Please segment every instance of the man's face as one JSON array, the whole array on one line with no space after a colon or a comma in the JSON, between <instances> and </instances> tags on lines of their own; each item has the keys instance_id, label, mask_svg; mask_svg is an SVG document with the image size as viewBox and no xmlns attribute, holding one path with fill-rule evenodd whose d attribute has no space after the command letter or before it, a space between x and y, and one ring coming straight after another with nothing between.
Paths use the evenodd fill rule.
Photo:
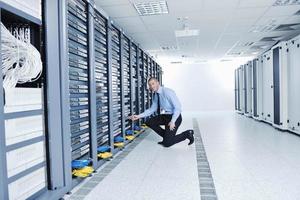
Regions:
<instances>
[{"instance_id":1,"label":"man's face","mask_svg":"<svg viewBox=\"0 0 300 200\"><path fill-rule=\"evenodd\" d=\"M157 91L159 88L159 82L157 80L153 79L148 82L149 88L152 92L157 92Z\"/></svg>"}]
</instances>

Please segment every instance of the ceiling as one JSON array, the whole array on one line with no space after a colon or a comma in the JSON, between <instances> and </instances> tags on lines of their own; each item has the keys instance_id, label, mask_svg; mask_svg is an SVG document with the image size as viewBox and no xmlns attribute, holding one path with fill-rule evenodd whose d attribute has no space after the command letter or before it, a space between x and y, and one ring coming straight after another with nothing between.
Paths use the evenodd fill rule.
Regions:
<instances>
[{"instance_id":1,"label":"ceiling","mask_svg":"<svg viewBox=\"0 0 300 200\"><path fill-rule=\"evenodd\" d=\"M145 50L159 61L171 63L201 63L213 60L221 60L225 61L234 59L237 57L252 57L267 50L278 41L291 37L300 32L300 0L289 0L295 5L274 6L275 0L224 0L220 1L204 0L166 0L169 10L168 14L145 16L139 16L133 4L141 2L152 2L157 0L95 0L96 6L105 12L112 20L122 28L125 33L129 36ZM184 25L188 30L193 29L199 30L199 36L181 37L175 37L175 30L183 30ZM286 24L296 24L293 26L278 26Z\"/></svg>"}]
</instances>

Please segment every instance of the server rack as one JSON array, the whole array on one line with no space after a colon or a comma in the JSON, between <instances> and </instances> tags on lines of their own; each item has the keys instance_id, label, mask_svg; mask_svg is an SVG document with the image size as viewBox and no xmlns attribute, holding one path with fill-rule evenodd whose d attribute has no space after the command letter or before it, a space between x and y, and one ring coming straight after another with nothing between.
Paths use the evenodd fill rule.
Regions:
<instances>
[{"instance_id":1,"label":"server rack","mask_svg":"<svg viewBox=\"0 0 300 200\"><path fill-rule=\"evenodd\" d=\"M124 34L123 37L123 50L122 54L123 72L123 87L124 92L123 96L124 100L123 106L124 112L124 128L125 132L132 129L132 122L126 117L132 115L132 103L131 105L132 99L132 95L131 97L132 90L132 86L131 63L131 58L130 51L131 47L130 45L130 41Z\"/></svg>"},{"instance_id":2,"label":"server rack","mask_svg":"<svg viewBox=\"0 0 300 200\"><path fill-rule=\"evenodd\" d=\"M136 44L132 43L131 46L131 54L132 72L132 99L133 107L132 107L134 115L135 114L139 114L140 110L140 101L139 103L140 97L140 93L139 74L139 66L138 59L139 61L138 54L138 48ZM139 121L135 121L134 124L135 125L140 125Z\"/></svg>"},{"instance_id":3,"label":"server rack","mask_svg":"<svg viewBox=\"0 0 300 200\"><path fill-rule=\"evenodd\" d=\"M88 6L87 1L76 0L72 1L68 1L68 12L67 16L68 22L67 23L68 31L67 35L68 37L68 57L69 85L70 117L71 141L72 161L80 159L91 159L91 153L90 149L91 145L91 137L90 133L91 129L90 116L90 94L89 55L89 43L88 20L87 12Z\"/></svg>"},{"instance_id":4,"label":"server rack","mask_svg":"<svg viewBox=\"0 0 300 200\"><path fill-rule=\"evenodd\" d=\"M253 108L252 107L252 91L253 93L252 88L252 68L253 66L252 61L249 61L246 66L246 87L247 109L248 113L246 115L250 117L252 117Z\"/></svg>"},{"instance_id":5,"label":"server rack","mask_svg":"<svg viewBox=\"0 0 300 200\"><path fill-rule=\"evenodd\" d=\"M96 106L97 128L97 147L106 146L111 146L110 137L110 133L109 120L110 122L109 113L109 100L108 67L108 33L107 20L97 11L95 11L94 40L94 44L95 48L94 49L95 61L94 65L95 67L94 71L95 75L96 93Z\"/></svg>"},{"instance_id":6,"label":"server rack","mask_svg":"<svg viewBox=\"0 0 300 200\"><path fill-rule=\"evenodd\" d=\"M118 136L123 136L122 123L122 106L121 108L122 102L122 80L121 71L122 73L121 66L121 32L114 26L111 27L112 41L111 47L112 55L112 63L111 67L112 75L112 89L111 87L112 93L112 109L113 113L112 117L113 129L113 136L114 138Z\"/></svg>"},{"instance_id":7,"label":"server rack","mask_svg":"<svg viewBox=\"0 0 300 200\"><path fill-rule=\"evenodd\" d=\"M237 111L239 107L238 102L239 104L238 99L239 101L238 90L238 71L239 70L235 69L235 75L234 73L235 79L235 83L234 81L235 87L234 91L235 99L235 110Z\"/></svg>"},{"instance_id":8,"label":"server rack","mask_svg":"<svg viewBox=\"0 0 300 200\"><path fill-rule=\"evenodd\" d=\"M145 88L144 68L143 61L144 63L143 55L143 51L140 49L138 49L138 54L139 74L139 113L140 113L144 112L146 108L145 97ZM146 120L142 119L141 122L143 122Z\"/></svg>"},{"instance_id":9,"label":"server rack","mask_svg":"<svg viewBox=\"0 0 300 200\"><path fill-rule=\"evenodd\" d=\"M288 64L289 62L288 71L288 77L287 75L288 83L288 126L289 130L298 134L300 134L300 112L298 108L299 108L300 96L299 89L300 81L299 77L300 71L299 65L300 45L300 36L298 36L288 41Z\"/></svg>"},{"instance_id":10,"label":"server rack","mask_svg":"<svg viewBox=\"0 0 300 200\"><path fill-rule=\"evenodd\" d=\"M273 122L273 112L274 106L273 87L273 55L271 51L267 51L263 56L262 69L263 67L263 105L262 120L264 121L272 124Z\"/></svg>"},{"instance_id":11,"label":"server rack","mask_svg":"<svg viewBox=\"0 0 300 200\"><path fill-rule=\"evenodd\" d=\"M244 80L243 65L242 65L238 68L239 86L239 95L240 99L239 103L240 101L239 107L240 105L239 109L239 113L242 113L242 115L245 111L245 102L244 97L245 99L244 90Z\"/></svg>"},{"instance_id":12,"label":"server rack","mask_svg":"<svg viewBox=\"0 0 300 200\"><path fill-rule=\"evenodd\" d=\"M47 121L46 115L47 111L46 96L44 92L46 81L46 74L42 73L41 77L32 82L23 84L17 84L15 88L8 88L0 90L0 146L1 150L0 155L0 199L17 199L34 198L42 192L46 190L48 186L47 177L47 168L48 160L46 157L47 133L46 129ZM42 26L42 21L22 11L16 9L4 3L0 2L0 16L1 22L13 36L16 33L26 33L22 40L31 44L37 49L41 56L44 68L44 53L43 38L41 34ZM2 88L5 84L2 77L0 80L0 87ZM3 78L4 73L1 66L0 70ZM1 30L0 39L3 37Z\"/></svg>"},{"instance_id":13,"label":"server rack","mask_svg":"<svg viewBox=\"0 0 300 200\"><path fill-rule=\"evenodd\" d=\"M145 109L148 109L149 107L150 98L149 97L148 85L147 81L149 77L149 72L148 63L149 65L148 59L148 55L145 53L143 53L143 71L144 69L143 74L144 74L143 77L144 93L144 97Z\"/></svg>"}]
</instances>

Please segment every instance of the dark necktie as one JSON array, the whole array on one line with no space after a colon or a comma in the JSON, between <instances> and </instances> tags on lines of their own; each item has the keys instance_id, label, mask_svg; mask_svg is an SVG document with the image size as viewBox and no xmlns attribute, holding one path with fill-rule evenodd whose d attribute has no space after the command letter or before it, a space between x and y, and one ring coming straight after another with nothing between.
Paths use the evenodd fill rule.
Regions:
<instances>
[{"instance_id":1,"label":"dark necktie","mask_svg":"<svg viewBox=\"0 0 300 200\"><path fill-rule=\"evenodd\" d=\"M160 97L159 93L155 93L157 94L157 106L158 104L157 110L157 114L160 115Z\"/></svg>"}]
</instances>

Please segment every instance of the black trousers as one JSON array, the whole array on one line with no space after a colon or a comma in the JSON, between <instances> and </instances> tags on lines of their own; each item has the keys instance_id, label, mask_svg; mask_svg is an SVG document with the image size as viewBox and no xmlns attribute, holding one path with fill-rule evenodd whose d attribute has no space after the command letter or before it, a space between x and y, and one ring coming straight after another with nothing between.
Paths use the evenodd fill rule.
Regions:
<instances>
[{"instance_id":1,"label":"black trousers","mask_svg":"<svg viewBox=\"0 0 300 200\"><path fill-rule=\"evenodd\" d=\"M148 126L153 130L159 135L163 138L163 144L165 147L169 147L186 139L187 139L187 132L184 132L180 134L176 135L176 133L178 129L181 124L182 120L182 116L180 115L177 119L175 123L175 127L174 130L170 130L168 124L170 123L172 116L173 115L168 114L164 114L162 115L158 115L151 118L146 121L147 126ZM164 125L165 127L165 129L161 128L160 125Z\"/></svg>"}]
</instances>

